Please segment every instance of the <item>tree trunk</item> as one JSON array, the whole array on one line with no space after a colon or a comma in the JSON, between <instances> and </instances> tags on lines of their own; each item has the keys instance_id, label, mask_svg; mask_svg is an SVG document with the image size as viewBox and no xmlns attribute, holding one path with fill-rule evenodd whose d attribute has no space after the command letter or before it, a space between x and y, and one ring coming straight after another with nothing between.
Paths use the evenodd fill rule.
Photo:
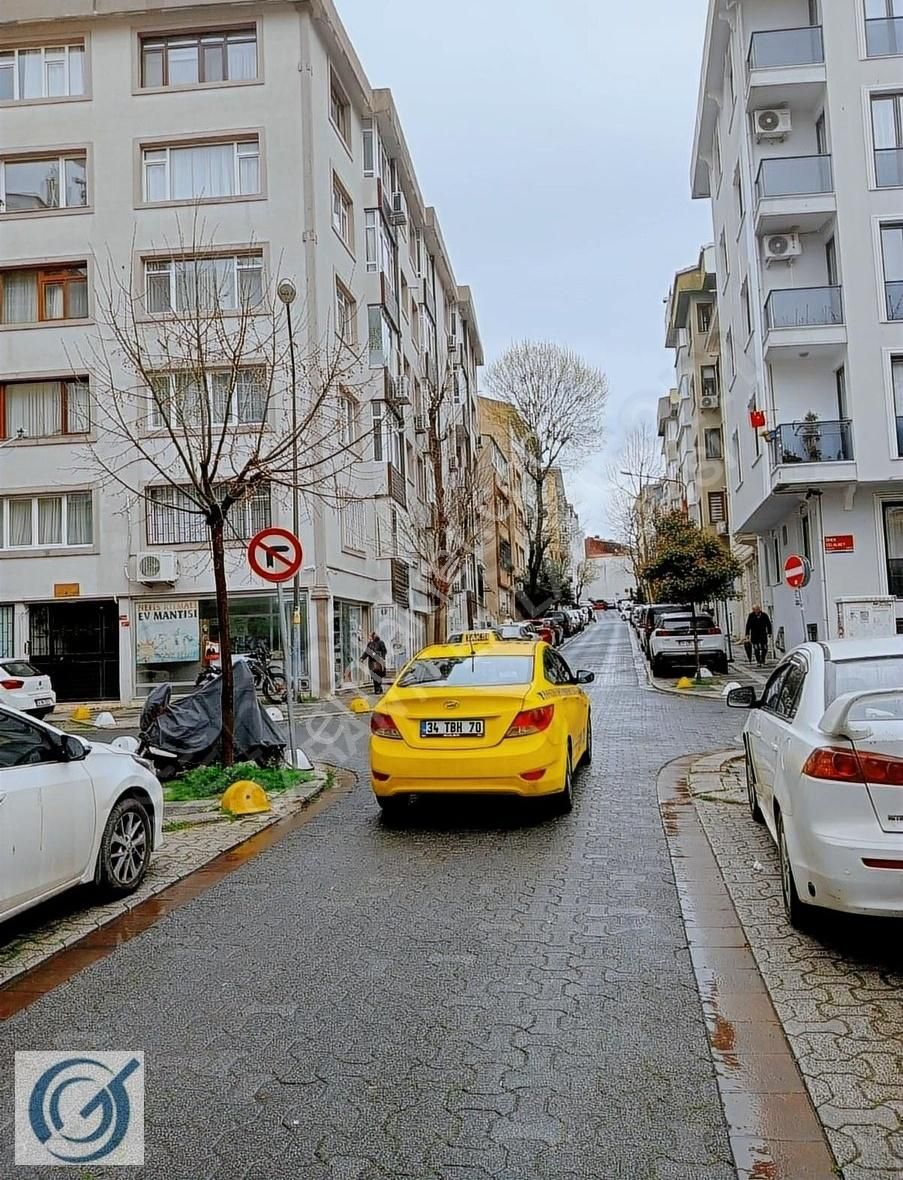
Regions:
<instances>
[{"instance_id":1,"label":"tree trunk","mask_svg":"<svg viewBox=\"0 0 903 1180\"><path fill-rule=\"evenodd\" d=\"M695 602L691 602L692 629L693 633L694 651L696 666L695 678L698 680L701 676L701 668L697 627L696 607Z\"/></svg>"},{"instance_id":2,"label":"tree trunk","mask_svg":"<svg viewBox=\"0 0 903 1180\"><path fill-rule=\"evenodd\" d=\"M218 513L216 519L209 523L216 596L221 666L221 710L222 720L221 743L221 765L230 767L234 762L234 690L228 592L225 564L224 545L224 533L225 523L222 514Z\"/></svg>"},{"instance_id":3,"label":"tree trunk","mask_svg":"<svg viewBox=\"0 0 903 1180\"><path fill-rule=\"evenodd\" d=\"M544 480L540 477L534 477L535 499L535 526L533 536L531 540L528 564L528 574L527 593L530 600L530 610L535 615L538 608L537 597L544 553L542 540L544 520Z\"/></svg>"},{"instance_id":4,"label":"tree trunk","mask_svg":"<svg viewBox=\"0 0 903 1180\"><path fill-rule=\"evenodd\" d=\"M433 580L437 605L433 613L432 642L438 644L444 643L447 637L446 632L447 606L449 584L437 575Z\"/></svg>"}]
</instances>

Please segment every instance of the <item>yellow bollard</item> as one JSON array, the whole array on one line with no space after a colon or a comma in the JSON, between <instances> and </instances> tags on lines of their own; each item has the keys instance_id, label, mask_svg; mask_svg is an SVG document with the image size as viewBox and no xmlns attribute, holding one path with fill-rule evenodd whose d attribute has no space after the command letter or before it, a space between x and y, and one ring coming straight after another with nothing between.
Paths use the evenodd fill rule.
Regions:
<instances>
[{"instance_id":1,"label":"yellow bollard","mask_svg":"<svg viewBox=\"0 0 903 1180\"><path fill-rule=\"evenodd\" d=\"M91 717L91 709L86 705L78 705L73 711L71 718L74 721L89 721Z\"/></svg>"},{"instance_id":2,"label":"yellow bollard","mask_svg":"<svg viewBox=\"0 0 903 1180\"><path fill-rule=\"evenodd\" d=\"M241 780L230 785L222 796L221 805L222 809L234 815L248 815L262 813L271 810L270 802L266 793L260 785L250 780Z\"/></svg>"},{"instance_id":3,"label":"yellow bollard","mask_svg":"<svg viewBox=\"0 0 903 1180\"><path fill-rule=\"evenodd\" d=\"M356 697L351 700L348 706L351 712L359 714L366 713L371 711L371 706L365 698L361 697Z\"/></svg>"},{"instance_id":4,"label":"yellow bollard","mask_svg":"<svg viewBox=\"0 0 903 1180\"><path fill-rule=\"evenodd\" d=\"M693 680L685 676L677 680L676 688L682 690L691 689L693 686Z\"/></svg>"}]
</instances>

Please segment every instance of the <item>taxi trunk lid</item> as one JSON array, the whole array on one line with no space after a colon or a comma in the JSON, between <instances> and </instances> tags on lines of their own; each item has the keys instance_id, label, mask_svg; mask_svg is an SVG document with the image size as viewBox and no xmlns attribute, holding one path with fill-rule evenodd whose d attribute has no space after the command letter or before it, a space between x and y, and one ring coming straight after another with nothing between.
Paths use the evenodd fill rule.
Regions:
<instances>
[{"instance_id":1,"label":"taxi trunk lid","mask_svg":"<svg viewBox=\"0 0 903 1180\"><path fill-rule=\"evenodd\" d=\"M454 750L488 749L499 744L523 706L527 693L527 685L511 685L481 689L477 695L463 691L457 695L450 687L434 688L396 689L391 702L385 709L395 722L406 744L415 749L445 750L452 754ZM464 736L421 737L421 721L457 722L481 719L484 723L483 737Z\"/></svg>"}]
</instances>

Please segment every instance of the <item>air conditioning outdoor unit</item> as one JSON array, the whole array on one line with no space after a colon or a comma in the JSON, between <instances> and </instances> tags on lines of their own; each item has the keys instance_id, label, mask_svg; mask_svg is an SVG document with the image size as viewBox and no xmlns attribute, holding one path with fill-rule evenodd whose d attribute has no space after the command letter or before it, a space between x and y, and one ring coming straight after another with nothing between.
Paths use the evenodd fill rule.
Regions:
<instances>
[{"instance_id":1,"label":"air conditioning outdoor unit","mask_svg":"<svg viewBox=\"0 0 903 1180\"><path fill-rule=\"evenodd\" d=\"M415 433L419 434L426 433L428 429L428 422L427 415L422 414L414 416L414 425Z\"/></svg>"},{"instance_id":2,"label":"air conditioning outdoor unit","mask_svg":"<svg viewBox=\"0 0 903 1180\"><path fill-rule=\"evenodd\" d=\"M402 376L397 380L395 390L395 397L392 402L396 406L407 406L411 404L410 399L410 379L406 376Z\"/></svg>"},{"instance_id":3,"label":"air conditioning outdoor unit","mask_svg":"<svg viewBox=\"0 0 903 1180\"><path fill-rule=\"evenodd\" d=\"M392 196L392 215L391 220L393 225L406 225L408 218L408 214L406 202L403 191L395 191Z\"/></svg>"},{"instance_id":4,"label":"air conditioning outdoor unit","mask_svg":"<svg viewBox=\"0 0 903 1180\"><path fill-rule=\"evenodd\" d=\"M754 127L757 140L783 140L792 130L791 112L786 109L761 109L753 112Z\"/></svg>"},{"instance_id":5,"label":"air conditioning outdoor unit","mask_svg":"<svg viewBox=\"0 0 903 1180\"><path fill-rule=\"evenodd\" d=\"M137 554L137 581L144 583L151 583L164 582L173 583L177 581L178 577L177 559L175 553L162 553L147 552Z\"/></svg>"},{"instance_id":6,"label":"air conditioning outdoor unit","mask_svg":"<svg viewBox=\"0 0 903 1180\"><path fill-rule=\"evenodd\" d=\"M716 396L702 396L700 399L700 407L704 410L714 410L718 409L719 403L719 398Z\"/></svg>"},{"instance_id":7,"label":"air conditioning outdoor unit","mask_svg":"<svg viewBox=\"0 0 903 1180\"><path fill-rule=\"evenodd\" d=\"M728 532L728 523L725 521L720 521L715 523L715 532L719 535L726 535Z\"/></svg>"},{"instance_id":8,"label":"air conditioning outdoor unit","mask_svg":"<svg viewBox=\"0 0 903 1180\"><path fill-rule=\"evenodd\" d=\"M449 352L451 353L456 351L458 347L458 338L456 334L449 334L447 340L447 347Z\"/></svg>"},{"instance_id":9,"label":"air conditioning outdoor unit","mask_svg":"<svg viewBox=\"0 0 903 1180\"><path fill-rule=\"evenodd\" d=\"M763 240L764 257L766 262L791 261L802 254L802 246L800 236L794 233L768 235Z\"/></svg>"}]
</instances>

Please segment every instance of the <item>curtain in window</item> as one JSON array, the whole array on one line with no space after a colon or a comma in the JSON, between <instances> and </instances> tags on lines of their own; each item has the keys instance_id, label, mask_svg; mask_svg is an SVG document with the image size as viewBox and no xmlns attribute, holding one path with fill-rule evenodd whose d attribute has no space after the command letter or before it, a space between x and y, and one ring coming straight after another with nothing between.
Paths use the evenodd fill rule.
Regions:
<instances>
[{"instance_id":1,"label":"curtain in window","mask_svg":"<svg viewBox=\"0 0 903 1180\"><path fill-rule=\"evenodd\" d=\"M186 148L175 148L170 151L170 196L172 200L234 195L234 144L219 144Z\"/></svg>"},{"instance_id":2,"label":"curtain in window","mask_svg":"<svg viewBox=\"0 0 903 1180\"><path fill-rule=\"evenodd\" d=\"M91 544L93 540L93 526L92 497L91 493L72 493L67 498L67 513L68 529L67 544L72 545L84 545Z\"/></svg>"},{"instance_id":3,"label":"curtain in window","mask_svg":"<svg viewBox=\"0 0 903 1180\"><path fill-rule=\"evenodd\" d=\"M32 500L9 500L9 547L15 547L31 546L32 542Z\"/></svg>"},{"instance_id":4,"label":"curtain in window","mask_svg":"<svg viewBox=\"0 0 903 1180\"><path fill-rule=\"evenodd\" d=\"M31 271L8 271L2 276L3 304L3 323L36 323L38 318L36 274Z\"/></svg>"},{"instance_id":5,"label":"curtain in window","mask_svg":"<svg viewBox=\"0 0 903 1180\"><path fill-rule=\"evenodd\" d=\"M67 91L66 51L64 47L45 50L45 95L56 97L66 95Z\"/></svg>"},{"instance_id":6,"label":"curtain in window","mask_svg":"<svg viewBox=\"0 0 903 1180\"><path fill-rule=\"evenodd\" d=\"M62 497L39 497L38 502L38 531L37 544L42 545L60 545L63 541L62 510Z\"/></svg>"},{"instance_id":7,"label":"curtain in window","mask_svg":"<svg viewBox=\"0 0 903 1180\"><path fill-rule=\"evenodd\" d=\"M15 438L21 429L25 437L34 438L52 436L62 431L60 388L59 382L14 383L6 387L6 423L7 437Z\"/></svg>"},{"instance_id":8,"label":"curtain in window","mask_svg":"<svg viewBox=\"0 0 903 1180\"><path fill-rule=\"evenodd\" d=\"M68 51L69 85L68 94L73 95L80 95L84 93L84 48L80 46L70 46Z\"/></svg>"},{"instance_id":9,"label":"curtain in window","mask_svg":"<svg viewBox=\"0 0 903 1180\"><path fill-rule=\"evenodd\" d=\"M228 76L230 80L249 80L257 77L257 51L256 40L237 42L230 40L227 47Z\"/></svg>"},{"instance_id":10,"label":"curtain in window","mask_svg":"<svg viewBox=\"0 0 903 1180\"><path fill-rule=\"evenodd\" d=\"M19 99L38 98L42 97L42 58L41 49L20 51L18 59L19 69Z\"/></svg>"},{"instance_id":11,"label":"curtain in window","mask_svg":"<svg viewBox=\"0 0 903 1180\"><path fill-rule=\"evenodd\" d=\"M264 371L260 369L246 369L238 372L236 376L236 392L239 421L246 423L258 423L262 421L264 416L267 394Z\"/></svg>"},{"instance_id":12,"label":"curtain in window","mask_svg":"<svg viewBox=\"0 0 903 1180\"><path fill-rule=\"evenodd\" d=\"M89 388L86 382L73 381L66 383L67 397L67 428L69 433L81 433L86 432L90 429Z\"/></svg>"},{"instance_id":13,"label":"curtain in window","mask_svg":"<svg viewBox=\"0 0 903 1180\"><path fill-rule=\"evenodd\" d=\"M49 320L62 319L64 315L64 288L62 283L50 283L44 285L44 319Z\"/></svg>"}]
</instances>

